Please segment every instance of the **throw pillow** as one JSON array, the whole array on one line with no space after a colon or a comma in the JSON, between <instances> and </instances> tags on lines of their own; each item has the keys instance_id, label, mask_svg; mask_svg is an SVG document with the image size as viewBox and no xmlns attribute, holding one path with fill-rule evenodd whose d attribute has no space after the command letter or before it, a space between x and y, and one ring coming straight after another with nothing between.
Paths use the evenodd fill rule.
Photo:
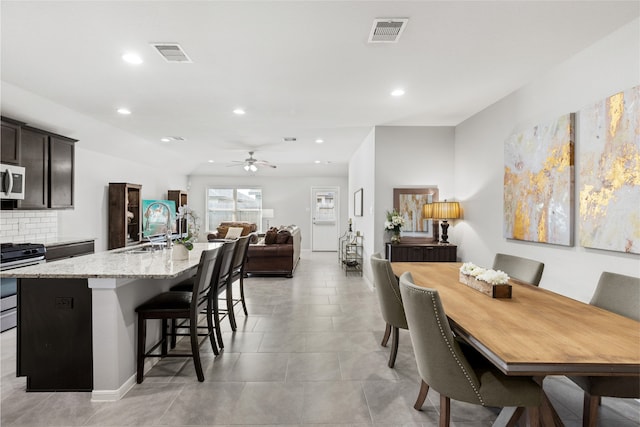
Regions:
<instances>
[{"instance_id":1,"label":"throw pillow","mask_svg":"<svg viewBox=\"0 0 640 427\"><path fill-rule=\"evenodd\" d=\"M279 244L286 244L291 236L291 232L288 230L280 230L277 234L276 243Z\"/></svg>"},{"instance_id":2,"label":"throw pillow","mask_svg":"<svg viewBox=\"0 0 640 427\"><path fill-rule=\"evenodd\" d=\"M229 227L229 228L224 238L227 239L237 239L241 236L243 229L242 227Z\"/></svg>"},{"instance_id":3,"label":"throw pillow","mask_svg":"<svg viewBox=\"0 0 640 427\"><path fill-rule=\"evenodd\" d=\"M274 244L276 243L277 234L278 234L276 229L272 228L265 233L264 243L267 245Z\"/></svg>"}]
</instances>

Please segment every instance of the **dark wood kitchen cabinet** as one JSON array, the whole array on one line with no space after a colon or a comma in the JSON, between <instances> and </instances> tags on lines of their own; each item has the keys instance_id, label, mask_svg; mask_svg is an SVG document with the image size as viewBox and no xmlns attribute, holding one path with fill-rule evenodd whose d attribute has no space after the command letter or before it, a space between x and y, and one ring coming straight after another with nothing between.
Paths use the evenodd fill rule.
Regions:
<instances>
[{"instance_id":1,"label":"dark wood kitchen cabinet","mask_svg":"<svg viewBox=\"0 0 640 427\"><path fill-rule=\"evenodd\" d=\"M42 131L36 129L24 127L22 129L20 153L20 165L25 167L25 196L23 200L18 200L17 205L18 209L47 209L49 201L49 135Z\"/></svg>"},{"instance_id":2,"label":"dark wood kitchen cabinet","mask_svg":"<svg viewBox=\"0 0 640 427\"><path fill-rule=\"evenodd\" d=\"M72 209L74 204L75 146L76 140L29 126L14 120L2 116L2 161L15 164L25 167L25 198L21 200L3 200L1 209Z\"/></svg>"},{"instance_id":3,"label":"dark wood kitchen cabinet","mask_svg":"<svg viewBox=\"0 0 640 427\"><path fill-rule=\"evenodd\" d=\"M23 123L2 117L1 124L0 153L0 162L15 165L19 165L20 157L21 127Z\"/></svg>"},{"instance_id":4,"label":"dark wood kitchen cabinet","mask_svg":"<svg viewBox=\"0 0 640 427\"><path fill-rule=\"evenodd\" d=\"M52 134L49 138L49 207L59 209L67 209L75 207L74 206L75 147L75 140Z\"/></svg>"},{"instance_id":5,"label":"dark wood kitchen cabinet","mask_svg":"<svg viewBox=\"0 0 640 427\"><path fill-rule=\"evenodd\" d=\"M386 258L393 262L457 262L457 246L453 245L431 244L415 244L411 243L403 244L404 243L396 244L386 243Z\"/></svg>"}]
</instances>

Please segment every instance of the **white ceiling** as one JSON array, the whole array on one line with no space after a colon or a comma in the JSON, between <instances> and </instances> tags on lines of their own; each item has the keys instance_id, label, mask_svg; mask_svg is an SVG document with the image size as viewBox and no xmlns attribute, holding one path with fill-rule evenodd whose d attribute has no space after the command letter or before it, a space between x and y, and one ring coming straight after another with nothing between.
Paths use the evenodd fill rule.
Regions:
<instances>
[{"instance_id":1,"label":"white ceiling","mask_svg":"<svg viewBox=\"0 0 640 427\"><path fill-rule=\"evenodd\" d=\"M30 92L81 114L88 122L107 124L133 137L140 147L128 146L132 153L147 153L145 160L153 159L151 152L180 163L183 173L220 175L247 174L240 167L226 167L233 160L245 159L248 150L256 150L256 157L277 164L279 169L260 169L259 176L346 174L348 159L375 125L456 125L639 15L639 1L264 1L1 1L1 39L2 115L33 120L28 101L14 97L10 87ZM398 44L367 44L367 40L374 18L410 18ZM194 62L177 65L165 62L151 47L152 42L178 42ZM134 67L120 60L125 51L135 51L143 57L144 64ZM96 143L84 136L84 147L113 153L115 145ZM80 133L83 123L66 123L64 129L69 136ZM188 141L170 144L160 142L162 136L182 136ZM391 90L402 86L407 93L398 99L390 96ZM115 112L123 105L134 112L126 117ZM239 117L231 112L235 107L245 107L247 114ZM288 135L298 138L296 143L281 142ZM315 144L317 138L325 139L325 144Z\"/></svg>"}]
</instances>

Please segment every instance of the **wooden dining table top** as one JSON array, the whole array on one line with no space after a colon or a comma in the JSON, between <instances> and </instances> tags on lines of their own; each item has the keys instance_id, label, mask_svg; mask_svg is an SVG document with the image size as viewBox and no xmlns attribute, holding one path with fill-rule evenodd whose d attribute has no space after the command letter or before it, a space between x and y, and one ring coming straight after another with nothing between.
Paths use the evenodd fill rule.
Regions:
<instances>
[{"instance_id":1,"label":"wooden dining table top","mask_svg":"<svg viewBox=\"0 0 640 427\"><path fill-rule=\"evenodd\" d=\"M462 263L434 263L392 262L392 269L397 277L407 271L411 272L415 285L437 289L453 330L482 353L506 375L625 375L640 376L640 322L567 297L542 288L510 280L512 291L512 298L492 298L459 282L459 268Z\"/></svg>"}]
</instances>

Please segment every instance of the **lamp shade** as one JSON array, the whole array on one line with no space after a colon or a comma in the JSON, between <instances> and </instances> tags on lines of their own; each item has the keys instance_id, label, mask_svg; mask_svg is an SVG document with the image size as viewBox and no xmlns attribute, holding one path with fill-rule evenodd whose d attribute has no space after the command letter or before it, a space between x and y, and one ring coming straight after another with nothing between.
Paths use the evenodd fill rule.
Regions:
<instances>
[{"instance_id":1,"label":"lamp shade","mask_svg":"<svg viewBox=\"0 0 640 427\"><path fill-rule=\"evenodd\" d=\"M445 201L443 202L435 202L431 204L432 206L431 218L436 219L448 220L449 219L456 219L460 218L460 207L458 202L449 202Z\"/></svg>"},{"instance_id":2,"label":"lamp shade","mask_svg":"<svg viewBox=\"0 0 640 427\"><path fill-rule=\"evenodd\" d=\"M274 218L275 212L274 214L274 209L262 209L262 217L265 219L270 219Z\"/></svg>"},{"instance_id":3,"label":"lamp shade","mask_svg":"<svg viewBox=\"0 0 640 427\"><path fill-rule=\"evenodd\" d=\"M426 219L431 219L432 217L433 207L433 203L428 203L424 205L423 206L423 218Z\"/></svg>"}]
</instances>

